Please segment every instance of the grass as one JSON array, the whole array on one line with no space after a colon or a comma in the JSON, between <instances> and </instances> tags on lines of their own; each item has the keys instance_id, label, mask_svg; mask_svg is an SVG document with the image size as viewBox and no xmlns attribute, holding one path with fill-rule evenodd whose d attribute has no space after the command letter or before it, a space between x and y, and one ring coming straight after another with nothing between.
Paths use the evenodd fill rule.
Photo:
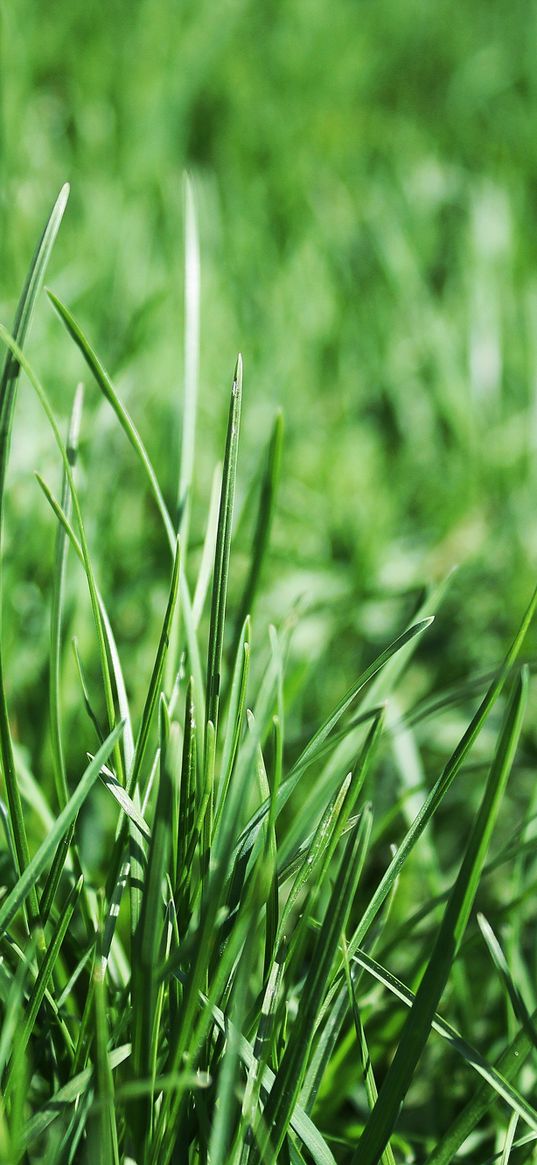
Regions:
<instances>
[{"instance_id":1,"label":"grass","mask_svg":"<svg viewBox=\"0 0 537 1165\"><path fill-rule=\"evenodd\" d=\"M52 290L47 295L89 373L88 389L99 391L131 452L140 492L166 550L157 626L147 628L143 675L132 679L100 579L103 551L92 481L81 472L102 454L99 424L81 451L85 394L78 387L64 441L48 387L26 353L27 333L39 296L68 195L63 189L35 253L12 331L0 326L6 356L0 395L0 519L5 527L9 459L19 381L32 391L55 443L62 481L58 496L40 473L36 478L51 516L50 640L42 706L50 752L34 773L23 718L13 715L10 693L16 658L0 641L0 741L4 792L3 896L0 902L0 1160L7 1162L256 1165L269 1162L365 1165L529 1160L537 1134L535 1090L536 1003L533 979L531 890L535 882L532 741L524 721L531 680L523 649L537 603L534 592L503 661L456 692L438 687L427 701L411 679L452 579L422 595L394 638L357 668L349 685L322 651L306 674L294 646L308 618L298 605L267 607L269 533L279 505L283 428L279 410L260 435L259 468L246 492L241 482L241 422L249 416L248 379L239 356L232 380L221 471L216 474L201 541L196 534L199 300L199 247L192 189L186 186L185 255L187 314L184 418L175 488L169 491L108 371L71 311ZM76 667L65 645L75 639ZM106 850L92 849L92 831Z\"/></svg>"}]
</instances>

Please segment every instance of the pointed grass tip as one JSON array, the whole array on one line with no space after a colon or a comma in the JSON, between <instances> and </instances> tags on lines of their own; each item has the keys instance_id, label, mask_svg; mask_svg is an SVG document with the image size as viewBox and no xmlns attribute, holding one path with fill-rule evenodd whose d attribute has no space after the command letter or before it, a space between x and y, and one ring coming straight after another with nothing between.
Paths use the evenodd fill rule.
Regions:
<instances>
[{"instance_id":1,"label":"pointed grass tip","mask_svg":"<svg viewBox=\"0 0 537 1165\"><path fill-rule=\"evenodd\" d=\"M239 352L238 354L233 377L233 391L234 395L238 395L242 391L243 368L243 363L242 354Z\"/></svg>"}]
</instances>

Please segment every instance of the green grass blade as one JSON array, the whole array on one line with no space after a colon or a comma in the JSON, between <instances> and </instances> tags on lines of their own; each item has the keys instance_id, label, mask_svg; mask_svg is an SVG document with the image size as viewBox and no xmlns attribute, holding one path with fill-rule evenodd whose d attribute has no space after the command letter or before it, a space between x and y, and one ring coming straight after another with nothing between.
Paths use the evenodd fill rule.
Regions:
<instances>
[{"instance_id":1,"label":"green grass blade","mask_svg":"<svg viewBox=\"0 0 537 1165\"><path fill-rule=\"evenodd\" d=\"M470 724L426 799L396 852L377 889L371 897L349 949L349 956L361 944L417 842L453 782L486 721L491 710L499 696L515 663L534 615L537 604L537 587L525 612L516 636L501 667L494 677Z\"/></svg>"},{"instance_id":2,"label":"green grass blade","mask_svg":"<svg viewBox=\"0 0 537 1165\"><path fill-rule=\"evenodd\" d=\"M234 373L230 403L224 460L214 567L207 668L206 719L212 722L217 732L220 695L223 643L227 598L230 552L235 490L242 397L242 359L239 355Z\"/></svg>"},{"instance_id":3,"label":"green grass blade","mask_svg":"<svg viewBox=\"0 0 537 1165\"><path fill-rule=\"evenodd\" d=\"M469 1066L479 1074L489 1087L489 1095L492 1103L494 1093L505 1101L513 1112L517 1113L533 1130L537 1119L537 1112L513 1085L499 1067L491 1065L481 1053L461 1036L459 1032L436 1012L431 1024L434 1030L450 1043L451 1047L458 1053ZM412 1009L416 995L394 975L364 951L359 950L354 957L354 961L388 989L394 995Z\"/></svg>"},{"instance_id":4,"label":"green grass blade","mask_svg":"<svg viewBox=\"0 0 537 1165\"><path fill-rule=\"evenodd\" d=\"M243 623L247 616L252 614L262 571L269 544L280 474L283 442L283 415L280 409L276 415L268 448L267 460L262 482L257 517L253 536L249 570L240 602L235 623L235 631L231 656L235 657Z\"/></svg>"},{"instance_id":5,"label":"green grass blade","mask_svg":"<svg viewBox=\"0 0 537 1165\"><path fill-rule=\"evenodd\" d=\"M160 706L160 776L157 800L142 894L139 930L135 937L135 948L133 964L133 1016L134 1020L132 1064L135 1080L151 1076L154 1060L153 1044L158 987L157 970L162 960L162 946L164 929L163 884L171 846L172 775L170 771L169 738L169 722L165 702L161 697ZM139 1145L146 1143L151 1134L151 1095L143 1099L133 1112L135 1139Z\"/></svg>"},{"instance_id":6,"label":"green grass blade","mask_svg":"<svg viewBox=\"0 0 537 1165\"><path fill-rule=\"evenodd\" d=\"M182 433L178 498L178 505L180 517L180 531L185 548L188 543L191 492L193 477L196 431L198 384L200 317L200 262L198 228L193 188L189 176L185 175L184 194L185 232L184 302L185 316L184 339L184 375Z\"/></svg>"},{"instance_id":7,"label":"green grass blade","mask_svg":"<svg viewBox=\"0 0 537 1165\"><path fill-rule=\"evenodd\" d=\"M10 816L10 822L17 862L17 869L20 874L29 862L29 852L24 819L15 768L4 674L3 650L0 639L0 752ZM69 193L69 187L66 183L62 188L50 215L32 260L24 288L17 308L13 330L17 342L20 347L24 344L37 298L41 287L50 256L64 213ZM2 535L6 474L9 455L17 382L20 369L20 361L17 353L8 349L0 381L0 540ZM32 923L38 919L38 905L36 892L33 886L29 895L29 910Z\"/></svg>"},{"instance_id":8,"label":"green grass blade","mask_svg":"<svg viewBox=\"0 0 537 1165\"><path fill-rule=\"evenodd\" d=\"M116 743L120 739L124 725L120 723L111 732L85 771L76 788L56 820L52 829L30 861L13 888L3 900L0 906L0 933L4 933L18 910L27 898L32 888L36 886L37 880L49 862L58 846L74 821L90 791L98 777L101 767L107 760Z\"/></svg>"},{"instance_id":9,"label":"green grass blade","mask_svg":"<svg viewBox=\"0 0 537 1165\"><path fill-rule=\"evenodd\" d=\"M129 414L119 399L109 376L79 325L69 310L51 290L47 289L47 294L70 335L79 348L98 386L111 405L129 441L135 450L143 466L147 480L163 521L172 554L175 552L176 534L165 502L161 492L157 477L142 440Z\"/></svg>"},{"instance_id":10,"label":"green grass blade","mask_svg":"<svg viewBox=\"0 0 537 1165\"><path fill-rule=\"evenodd\" d=\"M313 1037L315 1021L320 1009L341 936L345 928L362 871L371 829L371 811L364 811L358 828L349 838L343 854L323 923L318 935L307 978L301 993L298 1011L283 1057L264 1109L264 1123L269 1131L271 1148L275 1156L279 1153L288 1128L293 1110L297 1102L307 1065L307 1059Z\"/></svg>"},{"instance_id":11,"label":"green grass blade","mask_svg":"<svg viewBox=\"0 0 537 1165\"><path fill-rule=\"evenodd\" d=\"M513 980L504 952L491 926L482 914L478 914L478 923L493 962L510 1001L515 1015L533 1045L537 1049L537 1030L534 1025L529 1011L519 989Z\"/></svg>"},{"instance_id":12,"label":"green grass blade","mask_svg":"<svg viewBox=\"0 0 537 1165\"><path fill-rule=\"evenodd\" d=\"M82 888L82 878L79 878L68 897L63 908L59 923L52 940L47 948L25 1010L24 1020L19 1038L18 1055L23 1054L32 1034L40 1007L42 1003L64 940L79 898ZM13 1083L14 1070L18 1066L14 1058L4 1086L4 1095L8 1094Z\"/></svg>"},{"instance_id":13,"label":"green grass blade","mask_svg":"<svg viewBox=\"0 0 537 1165\"><path fill-rule=\"evenodd\" d=\"M92 1068L86 1068L61 1087L27 1123L24 1134L24 1146L27 1148L44 1135L47 1130L59 1116L78 1101L91 1084L93 1072ZM109 1063L112 1070L120 1066L131 1054L130 1044L126 1044L110 1052L109 1057Z\"/></svg>"},{"instance_id":14,"label":"green grass blade","mask_svg":"<svg viewBox=\"0 0 537 1165\"><path fill-rule=\"evenodd\" d=\"M408 629L388 646L366 669L346 693L305 747L281 786L278 795L278 813L281 811L296 787L305 770L324 750L326 741L345 713L371 679L388 661L396 652L402 648L415 636L423 633L434 620L429 617ZM244 858L252 849L264 819L269 810L268 800L254 814L242 833L236 848L236 860Z\"/></svg>"},{"instance_id":15,"label":"green grass blade","mask_svg":"<svg viewBox=\"0 0 537 1165\"><path fill-rule=\"evenodd\" d=\"M60 672L61 650L61 633L68 539L64 528L59 524L56 541L55 566L52 590L50 634L50 725L52 752L57 796L60 807L64 806L68 798L68 789L65 768L61 729ZM83 386L79 385L75 397L69 428L66 450L68 458L73 469L76 461L83 400ZM71 517L71 499L68 481L64 472L62 487L61 506L67 517Z\"/></svg>"},{"instance_id":16,"label":"green grass blade","mask_svg":"<svg viewBox=\"0 0 537 1165\"><path fill-rule=\"evenodd\" d=\"M521 730L527 692L527 672L524 668L514 688L504 720L496 754L481 804L466 850L462 865L449 899L438 935L395 1055L382 1086L377 1103L366 1125L353 1159L353 1165L376 1165L393 1130L402 1104L428 1037L433 1017L461 943L477 888L489 841L507 782Z\"/></svg>"}]
</instances>

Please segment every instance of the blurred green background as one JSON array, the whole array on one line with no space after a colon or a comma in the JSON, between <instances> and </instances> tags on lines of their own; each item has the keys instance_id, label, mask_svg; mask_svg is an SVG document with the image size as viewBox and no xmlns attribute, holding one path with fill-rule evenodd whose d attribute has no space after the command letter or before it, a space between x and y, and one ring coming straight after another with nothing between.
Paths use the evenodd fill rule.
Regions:
<instances>
[{"instance_id":1,"label":"blurred green background","mask_svg":"<svg viewBox=\"0 0 537 1165\"><path fill-rule=\"evenodd\" d=\"M36 238L59 186L68 178L73 193L47 278L84 325L143 433L171 503L176 494L183 349L183 170L190 170L196 191L202 252L201 406L194 506L194 539L201 540L214 463L221 453L229 384L237 349L245 354L245 403L240 480L243 500L278 403L287 419L284 472L264 611L278 621L302 595L308 606L295 647L303 666L326 651L324 691L311 693L312 716L411 615L423 587L461 563L442 613L419 653L425 676L415 678L418 693L495 665L531 591L536 561L537 329L536 230L537 160L537 7L514 0L473 0L463 5L413 0L269 0L81 2L45 7L34 0L1 3L1 221L0 318L9 324ZM88 384L81 473L90 532L136 695L138 671L148 660L148 627L158 627L168 566L162 533L122 434L93 384ZM22 386L11 463L6 562L6 636L16 662L10 682L16 709L32 709L45 671L54 524L30 472L37 467L57 486L58 458L29 390ZM83 363L43 296L29 348L64 422ZM235 567L241 573L241 535Z\"/></svg>"}]
</instances>

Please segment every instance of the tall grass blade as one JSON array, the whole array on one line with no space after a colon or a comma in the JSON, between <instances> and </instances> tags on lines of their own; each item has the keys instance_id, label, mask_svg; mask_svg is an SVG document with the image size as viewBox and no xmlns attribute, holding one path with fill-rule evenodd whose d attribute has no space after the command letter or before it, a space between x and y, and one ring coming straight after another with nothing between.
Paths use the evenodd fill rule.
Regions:
<instances>
[{"instance_id":1,"label":"tall grass blade","mask_svg":"<svg viewBox=\"0 0 537 1165\"><path fill-rule=\"evenodd\" d=\"M63 216L69 194L69 186L65 183L57 198L33 257L16 313L13 330L17 344L22 348L28 332L35 304L41 288L50 256ZM0 636L0 752L10 816L10 824L16 856L18 872L22 872L29 862L29 852L23 813L15 768L4 674L3 650ZM16 353L8 348L0 381L0 541L2 536L5 499L5 485L10 446L17 382L20 370L20 361ZM35 888L32 886L29 896L29 910L31 921L35 923L38 918L38 903Z\"/></svg>"},{"instance_id":2,"label":"tall grass blade","mask_svg":"<svg viewBox=\"0 0 537 1165\"><path fill-rule=\"evenodd\" d=\"M366 1125L353 1159L353 1165L376 1165L392 1132L419 1059L428 1037L433 1017L461 943L477 888L488 845L509 775L521 729L526 700L528 679L527 670L523 669L514 689L504 720L496 754L481 804L466 850L462 866L449 899L438 935L395 1055L382 1086L377 1103Z\"/></svg>"}]
</instances>

